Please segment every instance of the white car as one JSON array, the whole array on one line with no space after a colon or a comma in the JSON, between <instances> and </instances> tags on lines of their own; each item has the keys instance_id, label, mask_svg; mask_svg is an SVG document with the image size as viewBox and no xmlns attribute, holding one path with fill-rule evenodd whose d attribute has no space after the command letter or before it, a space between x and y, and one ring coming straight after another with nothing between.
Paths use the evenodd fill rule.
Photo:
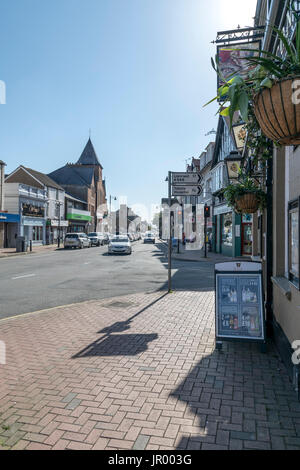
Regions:
<instances>
[{"instance_id":1,"label":"white car","mask_svg":"<svg viewBox=\"0 0 300 470\"><path fill-rule=\"evenodd\" d=\"M144 237L144 243L151 243L155 244L155 237L153 233L149 232L147 232Z\"/></svg>"},{"instance_id":2,"label":"white car","mask_svg":"<svg viewBox=\"0 0 300 470\"><path fill-rule=\"evenodd\" d=\"M126 254L131 254L132 252L131 243L127 235L118 235L111 239L109 244L108 247L108 254L113 254L117 253Z\"/></svg>"},{"instance_id":3,"label":"white car","mask_svg":"<svg viewBox=\"0 0 300 470\"><path fill-rule=\"evenodd\" d=\"M64 243L64 247L65 249L70 248L82 248L86 247L90 248L91 246L91 241L85 233L67 233L65 236Z\"/></svg>"}]
</instances>

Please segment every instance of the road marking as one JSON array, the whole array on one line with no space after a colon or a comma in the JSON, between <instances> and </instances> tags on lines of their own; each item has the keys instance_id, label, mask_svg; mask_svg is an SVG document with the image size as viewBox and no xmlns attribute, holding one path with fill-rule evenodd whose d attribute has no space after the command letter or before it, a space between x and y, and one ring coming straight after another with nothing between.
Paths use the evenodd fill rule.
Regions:
<instances>
[{"instance_id":1,"label":"road marking","mask_svg":"<svg viewBox=\"0 0 300 470\"><path fill-rule=\"evenodd\" d=\"M10 278L13 280L24 278L33 277L37 275L35 274L28 274L24 275L22 275L15 277Z\"/></svg>"}]
</instances>

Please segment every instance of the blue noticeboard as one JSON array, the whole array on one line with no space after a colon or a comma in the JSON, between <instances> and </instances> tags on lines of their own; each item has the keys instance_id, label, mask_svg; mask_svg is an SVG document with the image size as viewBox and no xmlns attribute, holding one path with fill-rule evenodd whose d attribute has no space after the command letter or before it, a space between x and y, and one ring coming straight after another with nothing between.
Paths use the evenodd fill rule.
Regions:
<instances>
[{"instance_id":1,"label":"blue noticeboard","mask_svg":"<svg viewBox=\"0 0 300 470\"><path fill-rule=\"evenodd\" d=\"M263 298L262 277L261 264L249 262L232 262L217 264L215 268L216 306L216 341L217 343L223 340L241 340L261 342L265 343L265 320Z\"/></svg>"}]
</instances>

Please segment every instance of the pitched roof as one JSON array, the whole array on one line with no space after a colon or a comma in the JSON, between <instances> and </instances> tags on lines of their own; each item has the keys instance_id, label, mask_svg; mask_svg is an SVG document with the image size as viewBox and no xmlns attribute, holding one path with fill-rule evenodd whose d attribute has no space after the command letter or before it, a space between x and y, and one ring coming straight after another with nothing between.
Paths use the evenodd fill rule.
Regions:
<instances>
[{"instance_id":1,"label":"pitched roof","mask_svg":"<svg viewBox=\"0 0 300 470\"><path fill-rule=\"evenodd\" d=\"M99 165L103 170L103 168L100 163L97 156L93 145L90 138L89 139L78 161L77 160L77 164L84 165Z\"/></svg>"},{"instance_id":2,"label":"pitched roof","mask_svg":"<svg viewBox=\"0 0 300 470\"><path fill-rule=\"evenodd\" d=\"M27 171L25 167L19 166L18 168L11 173L5 176L5 183L20 183L25 184L32 187L38 187L36 188L44 189L44 184L43 184L35 177Z\"/></svg>"},{"instance_id":3,"label":"pitched roof","mask_svg":"<svg viewBox=\"0 0 300 470\"><path fill-rule=\"evenodd\" d=\"M57 189L63 190L63 188L47 175L32 169L25 167L24 167L29 173L41 182L45 186Z\"/></svg>"},{"instance_id":4,"label":"pitched roof","mask_svg":"<svg viewBox=\"0 0 300 470\"><path fill-rule=\"evenodd\" d=\"M94 173L94 169L91 167L86 167L79 165L68 164L63 167L50 173L48 176L61 185L71 185L88 186L92 184Z\"/></svg>"}]
</instances>

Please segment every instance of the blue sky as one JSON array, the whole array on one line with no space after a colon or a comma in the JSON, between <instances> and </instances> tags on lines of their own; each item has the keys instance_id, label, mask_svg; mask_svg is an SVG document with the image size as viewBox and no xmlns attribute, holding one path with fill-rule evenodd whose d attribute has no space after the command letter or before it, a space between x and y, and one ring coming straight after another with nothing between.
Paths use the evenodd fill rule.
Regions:
<instances>
[{"instance_id":1,"label":"blue sky","mask_svg":"<svg viewBox=\"0 0 300 470\"><path fill-rule=\"evenodd\" d=\"M252 24L257 0L212 0L208 2L204 0L0 0L0 79L5 81L7 89L6 105L0 105L0 158L7 163L7 173L22 164L46 173L78 159L89 136L89 129L97 153L104 168L108 195L127 196L129 205L136 203L148 205L160 202L161 197L165 197L167 189L164 181L168 171L184 171L186 158L199 155L211 139L204 135L218 124L214 105L203 109L202 105L216 94L216 78L210 64L210 57L215 54L215 46L211 44L218 31Z\"/></svg>"}]
</instances>

